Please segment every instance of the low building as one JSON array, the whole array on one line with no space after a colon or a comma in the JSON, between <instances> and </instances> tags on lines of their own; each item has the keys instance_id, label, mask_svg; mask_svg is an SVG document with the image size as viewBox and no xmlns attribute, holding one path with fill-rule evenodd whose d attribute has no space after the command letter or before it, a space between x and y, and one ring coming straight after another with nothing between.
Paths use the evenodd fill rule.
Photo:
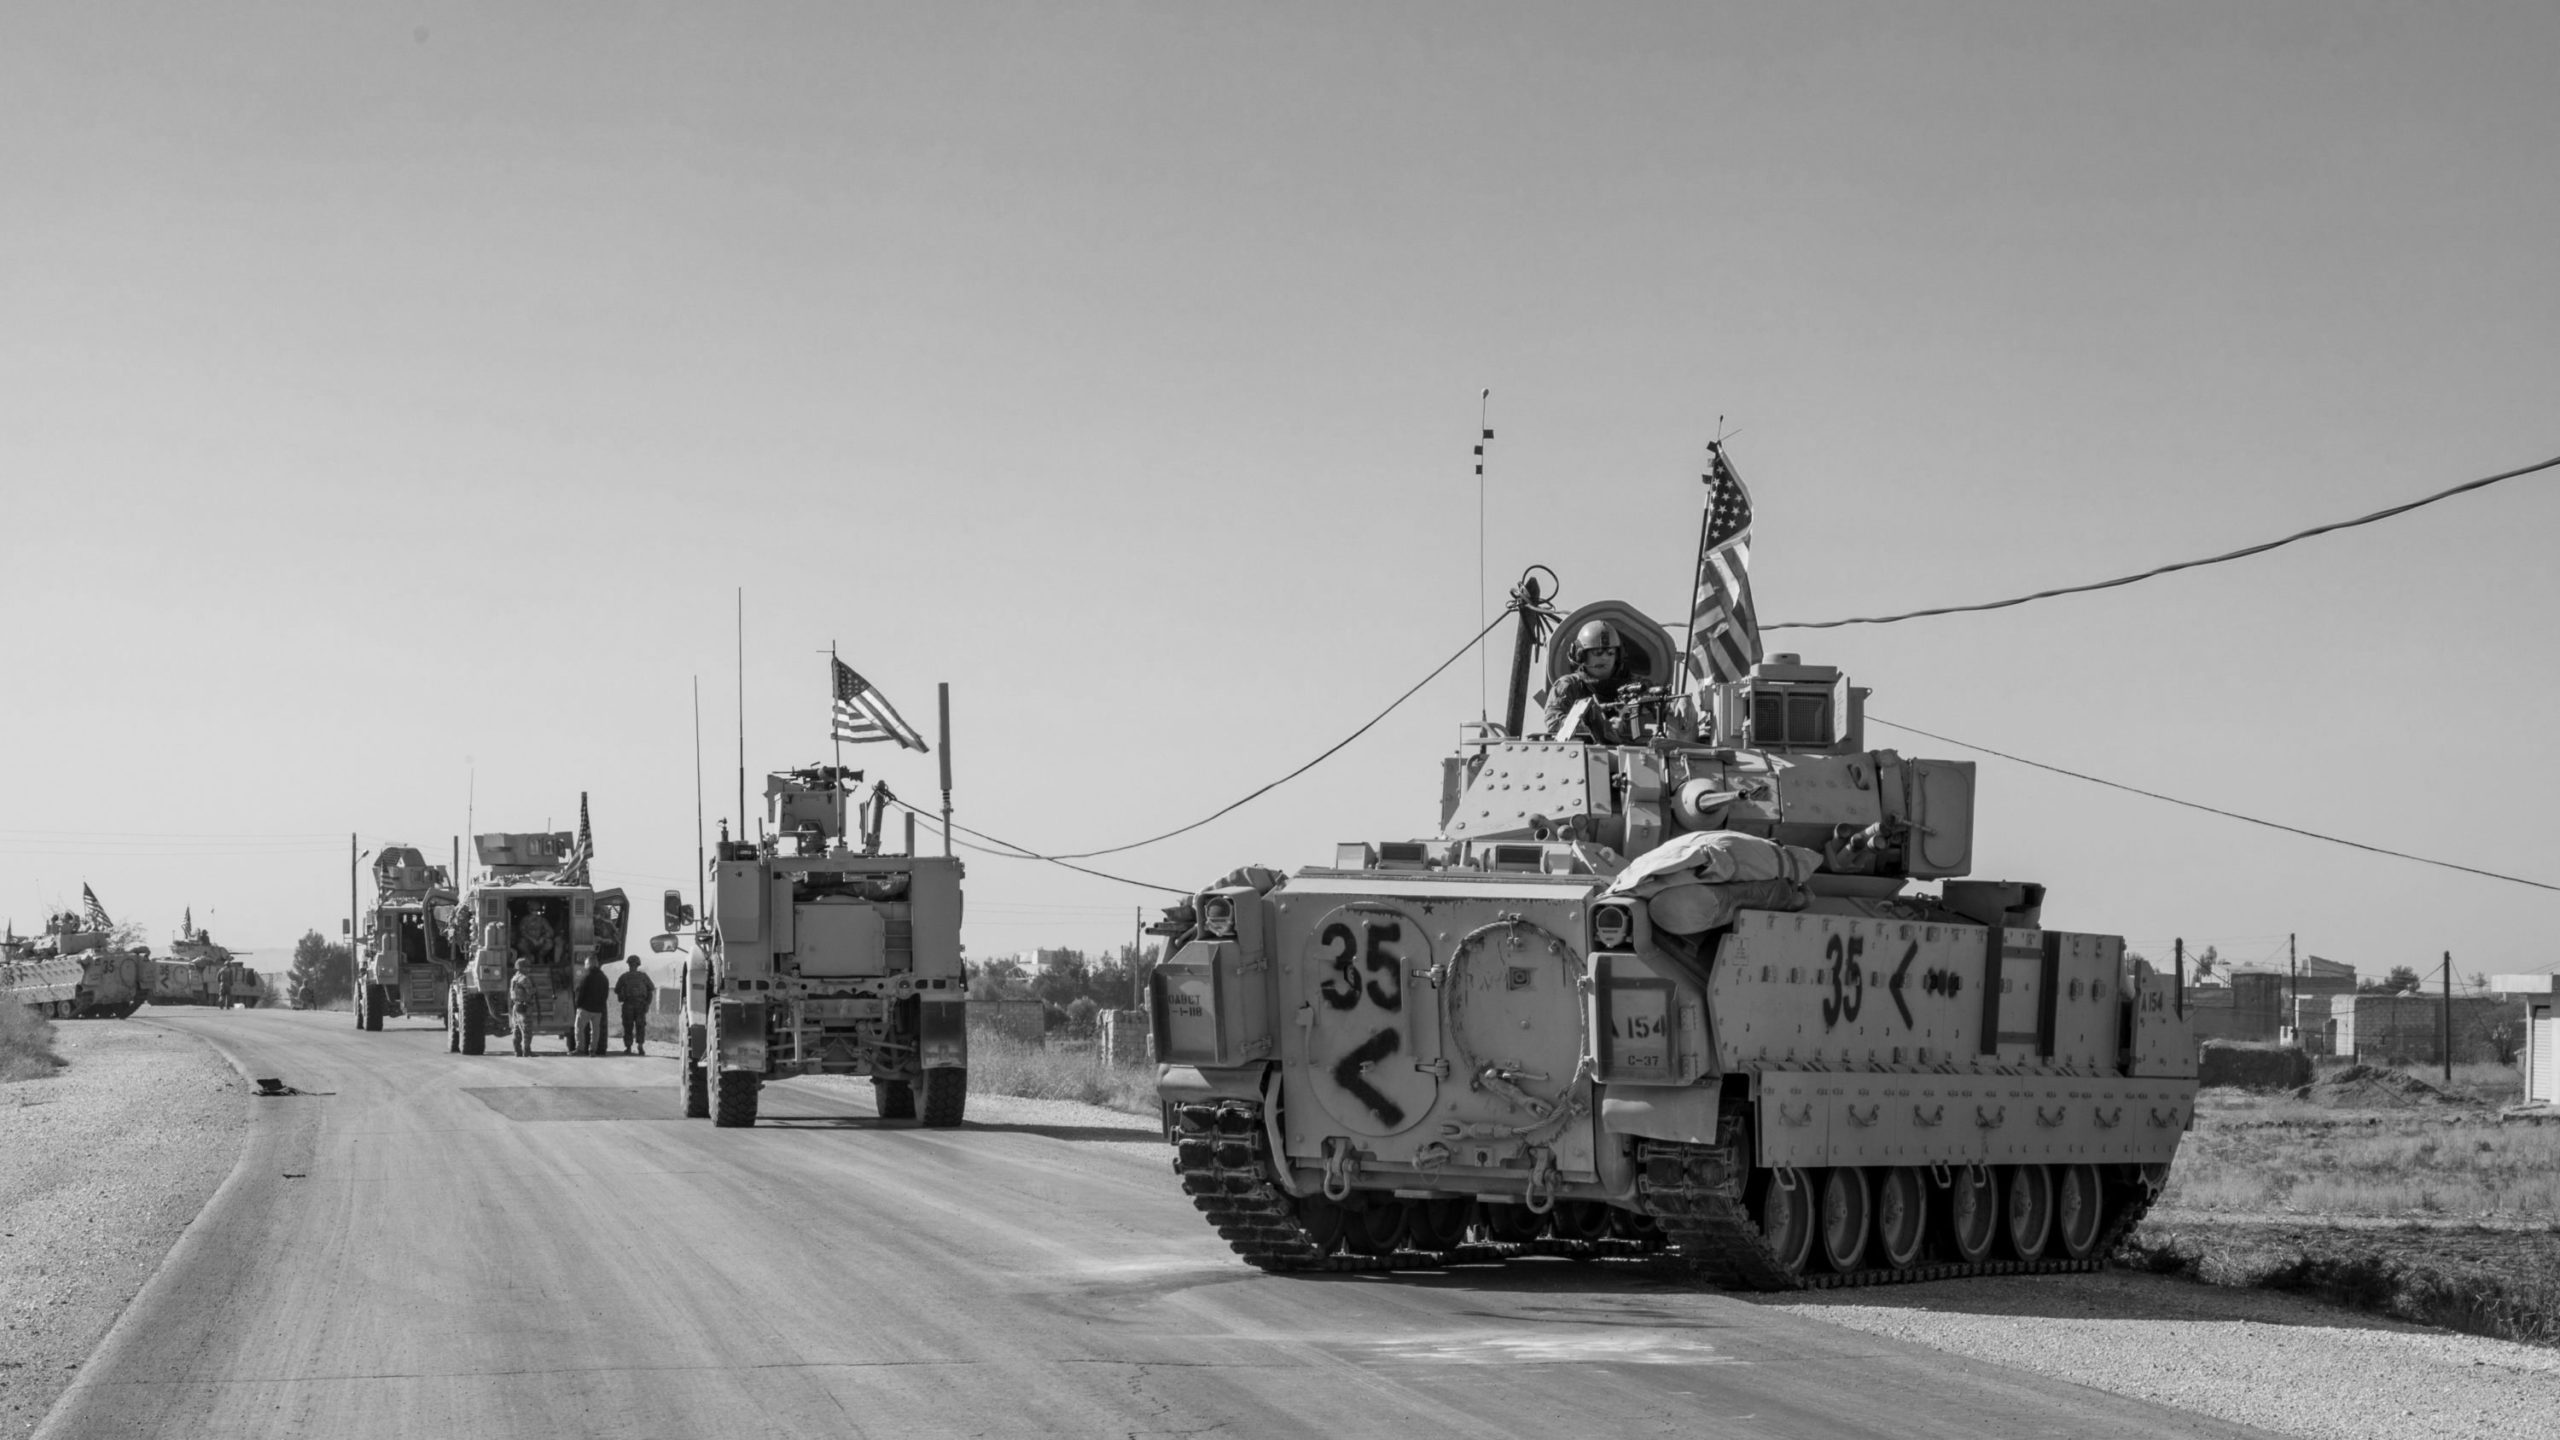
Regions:
<instances>
[{"instance_id":1,"label":"low building","mask_svg":"<svg viewBox=\"0 0 2560 1440\"><path fill-rule=\"evenodd\" d=\"M2374 1064L2440 1064L2446 1061L2444 1043L2449 1021L2453 1063L2511 1063L2524 1039L2525 1007L2521 1000L2503 996L2454 996L2356 994L2332 998L2320 1039L2325 1053Z\"/></svg>"},{"instance_id":2,"label":"low building","mask_svg":"<svg viewBox=\"0 0 2560 1440\"><path fill-rule=\"evenodd\" d=\"M2524 1104L2560 1105L2560 976L2549 974L2498 975L2491 978L2490 989L2503 997L2510 998L2523 1007L2526 1031L2518 1052L2524 1079L2522 1098Z\"/></svg>"}]
</instances>

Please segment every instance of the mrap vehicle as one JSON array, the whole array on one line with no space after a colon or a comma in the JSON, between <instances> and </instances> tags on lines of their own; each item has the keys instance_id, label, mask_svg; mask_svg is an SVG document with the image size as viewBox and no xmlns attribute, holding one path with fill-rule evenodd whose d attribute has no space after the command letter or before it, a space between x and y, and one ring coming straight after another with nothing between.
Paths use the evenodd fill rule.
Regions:
<instances>
[{"instance_id":1,"label":"mrap vehicle","mask_svg":"<svg viewBox=\"0 0 2560 1440\"><path fill-rule=\"evenodd\" d=\"M1723 1285L1769 1289L2096 1266L2157 1194L2193 1110L2195 1054L2176 979L2127 956L2120 938L2048 928L2038 883L1972 880L1975 767L1867 746L1861 690L1832 668L1777 654L1698 701L1668 693L1679 644L1627 604L1602 601L1565 621L1611 620L1636 681L1605 714L1610 744L1522 733L1523 690L1537 639L1525 609L1506 727L1482 726L1445 765L1437 837L1341 844L1332 862L1284 876L1246 868L1167 913L1171 955L1151 980L1161 1097L1181 1185L1235 1251L1262 1269L1382 1268L1523 1247L1597 1254L1673 1249Z\"/></svg>"},{"instance_id":2,"label":"mrap vehicle","mask_svg":"<svg viewBox=\"0 0 2560 1440\"><path fill-rule=\"evenodd\" d=\"M571 832L482 834L473 838L482 871L458 901L452 945L457 957L446 1005L447 1050L482 1055L488 1036L511 1034L509 987L518 960L527 961L532 993L527 1023L533 1035L554 1034L574 1051L575 980L580 966L591 954L601 962L616 957L624 931L628 900L619 889L597 890L587 883L584 859L576 853Z\"/></svg>"},{"instance_id":3,"label":"mrap vehicle","mask_svg":"<svg viewBox=\"0 0 2560 1440\"><path fill-rule=\"evenodd\" d=\"M916 1118L931 1127L958 1126L965 1108L968 1058L960 935L963 867L955 858L878 853L884 793L875 789L856 846L849 840L848 801L861 773L833 765L771 773L766 790L770 831L763 843L721 840L709 866L712 910L680 972L682 1055L679 1083L686 1114L725 1126L752 1126L766 1079L813 1074L868 1075L882 1118ZM675 933L693 920L677 892L667 893L667 933L652 942L661 953L683 948Z\"/></svg>"},{"instance_id":4,"label":"mrap vehicle","mask_svg":"<svg viewBox=\"0 0 2560 1440\"><path fill-rule=\"evenodd\" d=\"M398 842L383 847L372 860L377 900L364 914L355 954L355 1025L362 1031L380 1031L386 1017L445 1018L459 963L452 932L460 898L446 867L429 864L417 847Z\"/></svg>"}]
</instances>

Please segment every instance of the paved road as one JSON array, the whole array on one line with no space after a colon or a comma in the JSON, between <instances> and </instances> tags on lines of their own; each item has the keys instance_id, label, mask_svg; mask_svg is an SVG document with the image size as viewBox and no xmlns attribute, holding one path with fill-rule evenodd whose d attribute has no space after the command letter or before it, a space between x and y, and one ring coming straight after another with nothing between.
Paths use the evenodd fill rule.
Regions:
<instances>
[{"instance_id":1,"label":"paved road","mask_svg":"<svg viewBox=\"0 0 2560 1440\"><path fill-rule=\"evenodd\" d=\"M241 1164L74 1382L40 1435L369 1437L1054 1436L1750 1437L2230 1436L2255 1432L1782 1314L1631 1267L1531 1261L1407 1277L1264 1278L1235 1261L1176 1192L1160 1142L1113 1128L982 1124L935 1132L876 1120L857 1097L795 1084L766 1091L767 1124L734 1132L678 1118L670 1060L447 1055L440 1032L419 1026L359 1035L343 1016L260 1011L164 1019L213 1041L254 1076L277 1076L312 1094L261 1102Z\"/></svg>"}]
</instances>

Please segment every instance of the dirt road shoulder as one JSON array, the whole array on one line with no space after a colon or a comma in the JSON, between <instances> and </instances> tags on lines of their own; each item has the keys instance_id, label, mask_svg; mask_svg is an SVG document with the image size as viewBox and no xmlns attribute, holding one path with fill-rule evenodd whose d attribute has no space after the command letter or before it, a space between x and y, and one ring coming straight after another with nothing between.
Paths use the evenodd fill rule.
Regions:
<instances>
[{"instance_id":1,"label":"dirt road shoulder","mask_svg":"<svg viewBox=\"0 0 2560 1440\"><path fill-rule=\"evenodd\" d=\"M251 1102L239 1074L204 1042L142 1021L84 1020L57 1026L57 1050L71 1064L51 1077L0 1084L0 1298L0 1440L27 1436L232 1168L241 1152Z\"/></svg>"}]
</instances>

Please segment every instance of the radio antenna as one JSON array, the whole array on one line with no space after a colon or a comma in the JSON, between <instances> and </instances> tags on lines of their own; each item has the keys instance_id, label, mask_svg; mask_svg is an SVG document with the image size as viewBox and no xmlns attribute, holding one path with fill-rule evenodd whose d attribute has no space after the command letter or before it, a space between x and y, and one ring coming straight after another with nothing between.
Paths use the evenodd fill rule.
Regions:
<instances>
[{"instance_id":1,"label":"radio antenna","mask_svg":"<svg viewBox=\"0 0 2560 1440\"><path fill-rule=\"evenodd\" d=\"M743 841L747 832L745 823L746 775L746 755L743 726L744 703L743 636L743 586L737 588L737 736L738 758L738 836Z\"/></svg>"},{"instance_id":2,"label":"radio antenna","mask_svg":"<svg viewBox=\"0 0 2560 1440\"><path fill-rule=\"evenodd\" d=\"M697 866L694 877L697 896L697 915L707 914L707 900L704 893L706 869L704 850L704 812L699 675L692 676L694 736L694 763L697 797Z\"/></svg>"},{"instance_id":3,"label":"radio antenna","mask_svg":"<svg viewBox=\"0 0 2560 1440\"><path fill-rule=\"evenodd\" d=\"M1489 386L1480 395L1480 437L1474 448L1474 470L1479 492L1479 565L1478 601L1480 631L1490 627L1486 612L1487 580L1486 537L1486 487L1484 475L1484 463L1487 446L1495 436L1489 424ZM1489 664L1484 646L1478 643L1480 722L1489 720Z\"/></svg>"}]
</instances>

